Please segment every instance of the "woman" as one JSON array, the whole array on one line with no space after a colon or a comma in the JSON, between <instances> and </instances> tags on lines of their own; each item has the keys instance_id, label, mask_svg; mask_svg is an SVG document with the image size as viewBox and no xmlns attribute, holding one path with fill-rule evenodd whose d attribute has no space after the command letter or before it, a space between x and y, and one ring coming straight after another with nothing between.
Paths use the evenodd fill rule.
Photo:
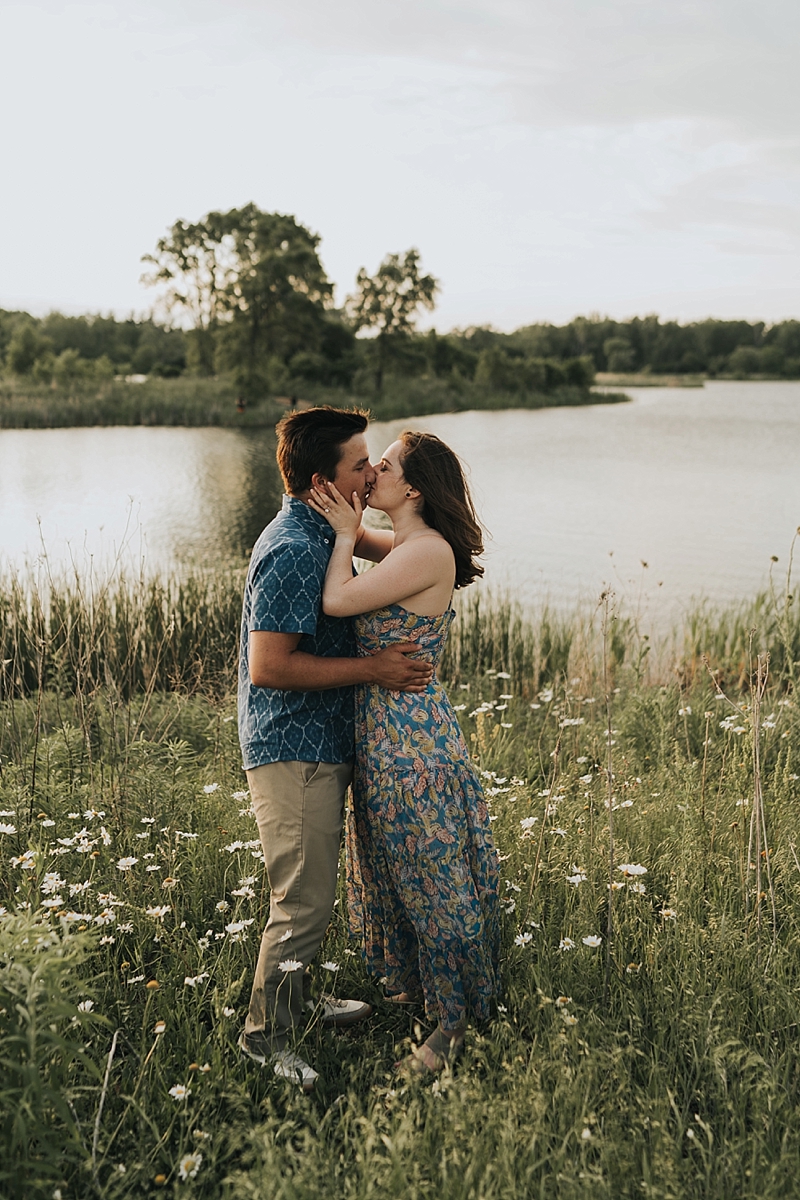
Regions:
<instances>
[{"instance_id":1,"label":"woman","mask_svg":"<svg viewBox=\"0 0 800 1200\"><path fill-rule=\"evenodd\" d=\"M450 704L435 674L425 694L391 693L371 684L356 687L356 751L352 809L347 818L347 879L351 927L361 935L369 971L387 980L387 998L403 1004L423 997L428 1018L437 1022L434 1032L405 1062L411 1071L422 1074L440 1069L462 1052L468 1010L486 1019L497 987L498 917L498 866L483 792ZM366 530L357 493L348 501L329 483L328 494L313 490L308 503L329 522L337 534L323 592L323 609L330 615L353 617L360 655L370 654L393 642L416 642L436 666L454 613L450 607L453 589L466 586L484 571L474 558L483 550L481 534L458 457L434 435L406 432L383 454L367 504L389 515L394 532ZM360 576L352 576L353 553L378 564Z\"/></svg>"}]
</instances>

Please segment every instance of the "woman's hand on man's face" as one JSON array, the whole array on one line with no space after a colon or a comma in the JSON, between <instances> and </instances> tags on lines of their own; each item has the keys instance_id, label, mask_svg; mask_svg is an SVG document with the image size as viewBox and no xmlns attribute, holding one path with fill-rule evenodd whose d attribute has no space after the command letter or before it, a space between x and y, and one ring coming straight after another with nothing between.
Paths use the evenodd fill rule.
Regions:
<instances>
[{"instance_id":1,"label":"woman's hand on man's face","mask_svg":"<svg viewBox=\"0 0 800 1200\"><path fill-rule=\"evenodd\" d=\"M326 519L337 535L350 535L355 538L361 525L363 511L357 492L352 493L352 506L348 503L332 482L327 482L327 493L312 487L308 500L309 506Z\"/></svg>"}]
</instances>

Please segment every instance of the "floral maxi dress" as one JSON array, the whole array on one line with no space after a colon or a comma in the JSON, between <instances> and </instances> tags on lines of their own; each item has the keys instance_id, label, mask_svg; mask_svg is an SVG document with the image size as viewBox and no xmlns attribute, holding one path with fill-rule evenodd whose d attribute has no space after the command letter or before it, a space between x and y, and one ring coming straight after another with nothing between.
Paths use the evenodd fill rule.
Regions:
<instances>
[{"instance_id":1,"label":"floral maxi dress","mask_svg":"<svg viewBox=\"0 0 800 1200\"><path fill-rule=\"evenodd\" d=\"M449 700L435 674L425 693L391 692L371 684L356 687L356 744L353 798L346 821L347 884L351 931L361 939L369 973L386 979L386 993L423 992L427 1017L453 1029L470 1012L479 1019L488 1018L497 988L499 936L498 901L498 863L482 788ZM354 619L360 657L393 643L415 641L436 667L453 617L452 609L436 617L415 615L396 604Z\"/></svg>"}]
</instances>

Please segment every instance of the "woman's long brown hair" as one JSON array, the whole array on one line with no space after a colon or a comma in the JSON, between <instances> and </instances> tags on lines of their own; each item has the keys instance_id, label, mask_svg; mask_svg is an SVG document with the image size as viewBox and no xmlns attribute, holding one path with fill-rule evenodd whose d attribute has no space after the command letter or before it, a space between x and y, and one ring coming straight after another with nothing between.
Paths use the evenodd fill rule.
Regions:
<instances>
[{"instance_id":1,"label":"woman's long brown hair","mask_svg":"<svg viewBox=\"0 0 800 1200\"><path fill-rule=\"evenodd\" d=\"M399 437L402 447L400 462L406 481L422 495L420 515L427 525L436 530L445 538L453 550L456 566L455 588L463 588L484 574L484 567L475 561L475 557L483 553L483 537L460 461L455 453L434 434L405 431Z\"/></svg>"}]
</instances>

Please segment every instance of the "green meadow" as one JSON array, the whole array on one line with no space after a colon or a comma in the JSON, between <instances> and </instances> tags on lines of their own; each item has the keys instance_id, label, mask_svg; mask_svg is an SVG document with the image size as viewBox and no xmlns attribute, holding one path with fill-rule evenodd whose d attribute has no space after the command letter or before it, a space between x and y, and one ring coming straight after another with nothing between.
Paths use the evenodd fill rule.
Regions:
<instances>
[{"instance_id":1,"label":"green meadow","mask_svg":"<svg viewBox=\"0 0 800 1200\"><path fill-rule=\"evenodd\" d=\"M796 1194L800 1168L800 1074L796 1049L800 1016L800 726L795 688L800 664L800 619L792 595L773 593L740 610L697 612L657 646L608 598L592 612L527 616L501 599L463 599L441 670L486 786L502 868L504 991L492 1022L469 1030L465 1060L435 1081L408 1083L392 1064L427 1032L422 1013L389 1011L349 939L342 894L314 973L319 987L372 1000L372 1020L345 1032L324 1031L312 1016L300 1044L322 1077L311 1097L240 1056L236 1046L268 898L262 858L239 760L233 693L241 572L153 582L118 580L109 584L8 582L0 588L0 1097L0 1195L10 1200L145 1197L515 1200L520 1197L780 1198Z\"/></svg>"}]
</instances>

